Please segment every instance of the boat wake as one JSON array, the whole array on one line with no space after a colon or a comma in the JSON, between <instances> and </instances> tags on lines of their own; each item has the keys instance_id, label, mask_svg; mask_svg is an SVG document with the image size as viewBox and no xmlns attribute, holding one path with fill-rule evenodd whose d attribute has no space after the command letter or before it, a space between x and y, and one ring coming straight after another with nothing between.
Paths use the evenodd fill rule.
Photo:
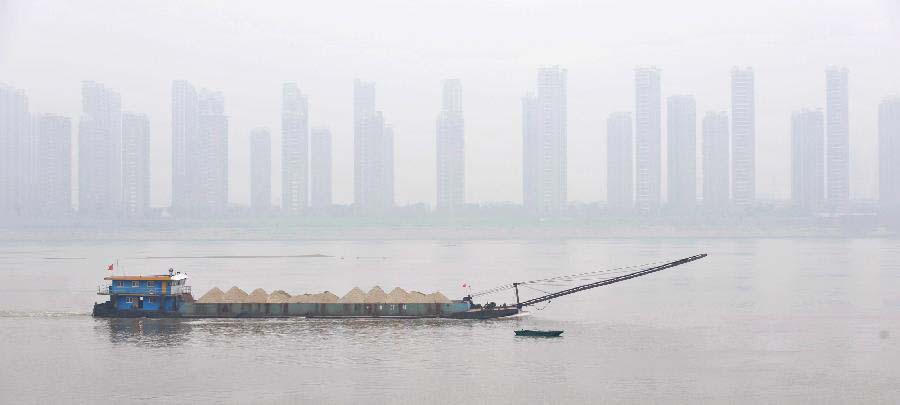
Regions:
<instances>
[{"instance_id":1,"label":"boat wake","mask_svg":"<svg viewBox=\"0 0 900 405\"><path fill-rule=\"evenodd\" d=\"M16 311L0 310L0 318L66 318L87 317L91 316L91 312L61 311Z\"/></svg>"}]
</instances>

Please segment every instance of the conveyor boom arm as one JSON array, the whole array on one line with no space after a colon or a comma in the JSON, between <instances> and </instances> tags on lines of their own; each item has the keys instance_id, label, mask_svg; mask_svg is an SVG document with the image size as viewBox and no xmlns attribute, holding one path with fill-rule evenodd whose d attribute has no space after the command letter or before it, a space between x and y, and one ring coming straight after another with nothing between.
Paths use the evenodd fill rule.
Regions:
<instances>
[{"instance_id":1,"label":"conveyor boom arm","mask_svg":"<svg viewBox=\"0 0 900 405\"><path fill-rule=\"evenodd\" d=\"M591 283L556 292L543 296L517 303L517 307L520 308L551 300L563 296L586 290L611 284L642 276L684 264L704 258L707 254L696 255L631 273L620 276ZM514 283L518 295L518 283Z\"/></svg>"}]
</instances>

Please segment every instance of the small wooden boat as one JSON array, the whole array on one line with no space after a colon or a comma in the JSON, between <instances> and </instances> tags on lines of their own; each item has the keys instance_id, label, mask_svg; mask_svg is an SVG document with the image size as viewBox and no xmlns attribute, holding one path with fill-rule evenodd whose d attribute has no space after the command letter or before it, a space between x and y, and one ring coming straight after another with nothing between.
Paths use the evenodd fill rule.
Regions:
<instances>
[{"instance_id":1,"label":"small wooden boat","mask_svg":"<svg viewBox=\"0 0 900 405\"><path fill-rule=\"evenodd\" d=\"M516 336L522 336L545 337L558 337L565 331L557 330L527 330L524 329L520 330L516 330L515 333Z\"/></svg>"}]
</instances>

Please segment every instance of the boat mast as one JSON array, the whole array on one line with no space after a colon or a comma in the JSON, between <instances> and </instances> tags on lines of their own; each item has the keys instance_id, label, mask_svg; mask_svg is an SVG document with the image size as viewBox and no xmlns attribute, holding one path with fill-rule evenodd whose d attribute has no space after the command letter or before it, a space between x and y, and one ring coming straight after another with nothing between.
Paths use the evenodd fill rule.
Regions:
<instances>
[{"instance_id":1,"label":"boat mast","mask_svg":"<svg viewBox=\"0 0 900 405\"><path fill-rule=\"evenodd\" d=\"M516 300L516 304L517 308L521 308L520 300L519 296L518 285L521 283L515 282L514 281L513 285L515 289Z\"/></svg>"}]
</instances>

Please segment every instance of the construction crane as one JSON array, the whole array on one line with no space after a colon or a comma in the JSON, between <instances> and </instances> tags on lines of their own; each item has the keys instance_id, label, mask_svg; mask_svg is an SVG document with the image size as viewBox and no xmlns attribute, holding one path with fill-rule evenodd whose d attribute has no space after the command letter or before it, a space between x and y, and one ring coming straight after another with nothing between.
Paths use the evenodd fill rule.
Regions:
<instances>
[{"instance_id":1,"label":"construction crane","mask_svg":"<svg viewBox=\"0 0 900 405\"><path fill-rule=\"evenodd\" d=\"M636 278L705 258L708 255L704 253L664 263L651 263L638 266L633 266L607 270L595 271L564 276L559 276L543 279L524 282L515 282L473 294L469 298L477 296L492 294L504 290L514 289L516 297L516 309L521 309L525 307L552 300L559 297ZM520 302L519 287L527 287L531 285L559 285L554 283L576 280L601 278L600 280L551 293ZM636 267L641 270L633 271Z\"/></svg>"}]
</instances>

